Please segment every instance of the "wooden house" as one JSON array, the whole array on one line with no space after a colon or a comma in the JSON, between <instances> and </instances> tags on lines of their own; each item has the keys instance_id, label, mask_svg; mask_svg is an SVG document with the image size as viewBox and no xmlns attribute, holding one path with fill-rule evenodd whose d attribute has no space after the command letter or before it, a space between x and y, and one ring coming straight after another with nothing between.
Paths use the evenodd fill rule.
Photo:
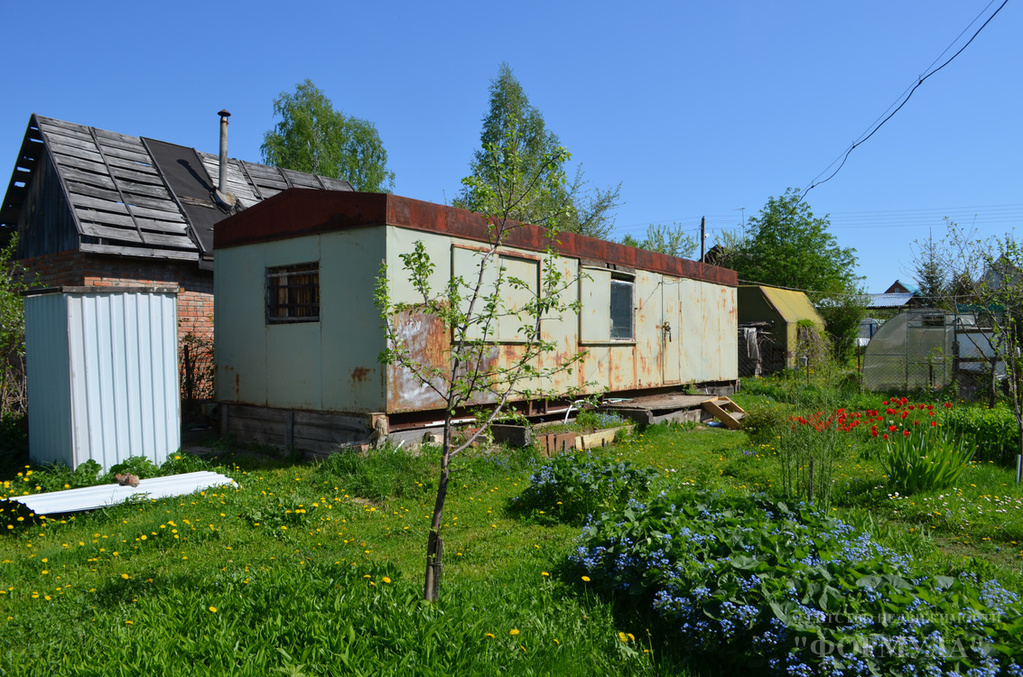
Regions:
<instances>
[{"instance_id":1,"label":"wooden house","mask_svg":"<svg viewBox=\"0 0 1023 677\"><path fill-rule=\"evenodd\" d=\"M213 229L218 222L293 186L335 191L351 191L347 182L226 158L227 112L221 111L221 147L218 155L154 139L125 135L32 114L0 212L0 246L16 233L19 239L17 256L40 286L53 287L126 286L177 287L178 328L179 338L189 333L208 337L212 332L213 300ZM216 199L218 185L227 198ZM220 176L221 162L226 169L223 183Z\"/></svg>"},{"instance_id":2,"label":"wooden house","mask_svg":"<svg viewBox=\"0 0 1023 677\"><path fill-rule=\"evenodd\" d=\"M381 365L377 357L387 345L373 294L382 261L389 271L402 271L401 257L421 243L435 265L433 287L442 290L452 276L476 279L480 250L489 239L486 218L464 210L391 195L291 189L220 223L215 233L217 390L222 431L246 440L325 453L342 443L365 441L376 429L413 439L443 416L443 401L398 365ZM543 323L544 337L558 347L546 360L587 352L575 370L558 374L551 389L563 393L573 386L614 397L670 393L691 384L719 393L733 392L737 377L736 275L734 271L570 233L559 234L555 255L546 253L547 238L542 228L524 225L513 230L498 253L501 267L528 285L509 294L537 293L544 268L556 265L573 283L566 292L581 308ZM417 358L441 367L451 346L451 335L439 321L412 312L394 319ZM507 366L521 349L520 322L499 320L493 333L493 367ZM413 303L419 298L409 281L397 272L387 279L394 301ZM525 412L541 414L566 403L518 402Z\"/></svg>"}]
</instances>

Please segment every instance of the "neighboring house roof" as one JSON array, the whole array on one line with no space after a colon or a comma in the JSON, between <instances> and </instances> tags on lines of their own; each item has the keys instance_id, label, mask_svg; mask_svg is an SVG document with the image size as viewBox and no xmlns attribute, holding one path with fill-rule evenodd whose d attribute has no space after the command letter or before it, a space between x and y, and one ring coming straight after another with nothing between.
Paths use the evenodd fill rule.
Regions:
<instances>
[{"instance_id":1,"label":"neighboring house roof","mask_svg":"<svg viewBox=\"0 0 1023 677\"><path fill-rule=\"evenodd\" d=\"M809 319L822 328L825 323L804 292L761 285L755 285L787 323L795 323L804 319Z\"/></svg>"},{"instance_id":2,"label":"neighboring house roof","mask_svg":"<svg viewBox=\"0 0 1023 677\"><path fill-rule=\"evenodd\" d=\"M148 257L208 261L213 254L213 225L232 214L214 201L213 192L219 181L219 156L157 140L120 134L32 114L9 186L0 209L0 230L9 233L15 228L35 227L32 218L38 202L61 192L69 207L80 251ZM345 181L231 159L227 163L227 189L238 199L234 211L246 208L293 186L339 191L352 191L351 185ZM52 253L57 237L32 238L32 250L22 252L23 257ZM44 186L32 191L35 174L44 173L35 184L47 184L49 166L55 168L57 186Z\"/></svg>"},{"instance_id":3,"label":"neighboring house roof","mask_svg":"<svg viewBox=\"0 0 1023 677\"><path fill-rule=\"evenodd\" d=\"M907 305L916 295L911 292L893 293L871 294L866 295L867 299L866 308L899 308Z\"/></svg>"},{"instance_id":4,"label":"neighboring house roof","mask_svg":"<svg viewBox=\"0 0 1023 677\"><path fill-rule=\"evenodd\" d=\"M900 294L907 293L913 295L917 294L919 290L914 286L903 283L899 280L897 280L883 293L888 294Z\"/></svg>"}]
</instances>

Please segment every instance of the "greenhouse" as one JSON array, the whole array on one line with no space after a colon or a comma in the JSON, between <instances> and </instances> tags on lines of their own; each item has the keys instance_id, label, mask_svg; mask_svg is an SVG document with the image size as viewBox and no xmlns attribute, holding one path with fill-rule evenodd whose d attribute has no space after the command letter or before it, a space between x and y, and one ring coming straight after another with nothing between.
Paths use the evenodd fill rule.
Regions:
<instances>
[{"instance_id":1,"label":"greenhouse","mask_svg":"<svg viewBox=\"0 0 1023 677\"><path fill-rule=\"evenodd\" d=\"M973 313L948 313L938 310L924 308L900 313L883 324L873 336L863 355L863 388L872 391L902 390L918 388L944 388L958 373L969 376L972 383L985 369L990 373L991 357L994 353L991 333L980 328ZM1001 363L995 365L996 372L1005 370Z\"/></svg>"}]
</instances>

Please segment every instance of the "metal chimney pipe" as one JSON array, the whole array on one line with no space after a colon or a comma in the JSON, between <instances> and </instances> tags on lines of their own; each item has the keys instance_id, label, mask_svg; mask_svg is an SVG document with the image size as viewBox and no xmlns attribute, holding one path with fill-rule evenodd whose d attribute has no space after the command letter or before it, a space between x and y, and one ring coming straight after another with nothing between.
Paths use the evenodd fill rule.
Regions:
<instances>
[{"instance_id":1,"label":"metal chimney pipe","mask_svg":"<svg viewBox=\"0 0 1023 677\"><path fill-rule=\"evenodd\" d=\"M219 157L219 181L218 188L221 194L227 195L226 180L227 155L228 137L228 119L231 114L226 110L221 110L218 114L220 117L220 134Z\"/></svg>"}]
</instances>

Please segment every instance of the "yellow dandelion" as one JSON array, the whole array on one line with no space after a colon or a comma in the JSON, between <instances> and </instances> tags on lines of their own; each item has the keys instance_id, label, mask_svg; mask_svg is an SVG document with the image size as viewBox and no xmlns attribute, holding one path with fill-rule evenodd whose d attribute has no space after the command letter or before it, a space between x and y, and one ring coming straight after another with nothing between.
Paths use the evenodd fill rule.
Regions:
<instances>
[{"instance_id":1,"label":"yellow dandelion","mask_svg":"<svg viewBox=\"0 0 1023 677\"><path fill-rule=\"evenodd\" d=\"M131 578L127 573L122 573L121 576L121 578L127 580Z\"/></svg>"},{"instance_id":2,"label":"yellow dandelion","mask_svg":"<svg viewBox=\"0 0 1023 677\"><path fill-rule=\"evenodd\" d=\"M587 583L591 581L590 577L583 575L581 578L582 581Z\"/></svg>"},{"instance_id":3,"label":"yellow dandelion","mask_svg":"<svg viewBox=\"0 0 1023 677\"><path fill-rule=\"evenodd\" d=\"M218 612L217 611L217 608L213 606L209 606L211 607L208 607L209 612L214 613Z\"/></svg>"},{"instance_id":4,"label":"yellow dandelion","mask_svg":"<svg viewBox=\"0 0 1023 677\"><path fill-rule=\"evenodd\" d=\"M493 633L492 633L485 633L485 638L491 639L496 637L495 636Z\"/></svg>"},{"instance_id":5,"label":"yellow dandelion","mask_svg":"<svg viewBox=\"0 0 1023 677\"><path fill-rule=\"evenodd\" d=\"M540 575L547 577L551 575L548 572L544 571L540 573L542 574Z\"/></svg>"},{"instance_id":6,"label":"yellow dandelion","mask_svg":"<svg viewBox=\"0 0 1023 677\"><path fill-rule=\"evenodd\" d=\"M382 578L382 580L385 584L389 584L392 582L390 578L385 576L385 577Z\"/></svg>"},{"instance_id":7,"label":"yellow dandelion","mask_svg":"<svg viewBox=\"0 0 1023 677\"><path fill-rule=\"evenodd\" d=\"M521 633L520 632L518 629L513 629L515 628L511 629L509 633L511 636L515 636Z\"/></svg>"}]
</instances>

